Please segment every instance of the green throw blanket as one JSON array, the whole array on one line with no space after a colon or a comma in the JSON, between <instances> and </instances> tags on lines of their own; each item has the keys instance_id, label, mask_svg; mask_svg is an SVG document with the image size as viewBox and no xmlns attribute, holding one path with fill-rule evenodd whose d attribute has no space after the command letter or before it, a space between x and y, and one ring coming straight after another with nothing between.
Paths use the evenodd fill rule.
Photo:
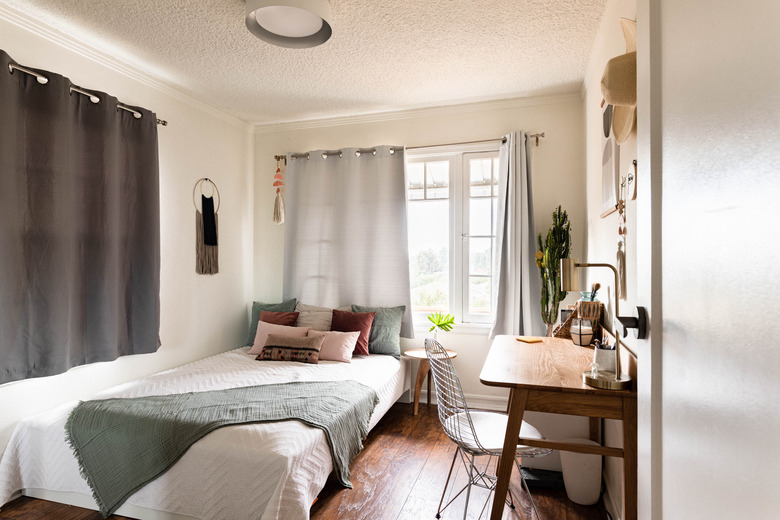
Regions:
<instances>
[{"instance_id":1,"label":"green throw blanket","mask_svg":"<svg viewBox=\"0 0 780 520\"><path fill-rule=\"evenodd\" d=\"M71 413L66 424L67 439L77 458L82 475L88 482L102 514L108 516L136 491L163 473L179 459L193 443L217 428L236 424L281 421L294 419L325 431L337 476L343 486L352 487L349 481L349 464L362 448L362 441L367 435L369 420L379 399L374 390L355 381L330 381L326 382L297 382L246 387L223 390L134 398L119 398L81 402Z\"/></svg>"}]
</instances>

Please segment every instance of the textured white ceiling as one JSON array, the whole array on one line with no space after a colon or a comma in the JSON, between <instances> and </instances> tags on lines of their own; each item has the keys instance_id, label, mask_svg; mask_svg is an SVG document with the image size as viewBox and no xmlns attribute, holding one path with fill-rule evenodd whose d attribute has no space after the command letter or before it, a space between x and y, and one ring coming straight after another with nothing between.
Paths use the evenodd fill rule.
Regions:
<instances>
[{"instance_id":1,"label":"textured white ceiling","mask_svg":"<svg viewBox=\"0 0 780 520\"><path fill-rule=\"evenodd\" d=\"M607 0L331 0L333 36L323 45L310 49L288 49L271 46L250 35L244 24L245 6L244 0L0 0L5 4L152 75L221 110L246 121L260 123L301 120L578 91Z\"/></svg>"}]
</instances>

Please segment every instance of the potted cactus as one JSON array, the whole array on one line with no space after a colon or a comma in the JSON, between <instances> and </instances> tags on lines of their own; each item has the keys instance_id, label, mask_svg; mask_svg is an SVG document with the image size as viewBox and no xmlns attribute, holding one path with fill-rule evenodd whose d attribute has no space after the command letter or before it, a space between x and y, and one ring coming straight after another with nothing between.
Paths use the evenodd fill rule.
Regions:
<instances>
[{"instance_id":1,"label":"potted cactus","mask_svg":"<svg viewBox=\"0 0 780 520\"><path fill-rule=\"evenodd\" d=\"M536 263L540 270L541 278L541 313L543 320L547 327L546 336L552 336L554 326L557 320L560 302L564 299L567 293L561 290L560 273L560 259L569 257L571 240L570 227L567 214L560 206L553 212L553 225L549 230L545 239L542 239L542 235L538 233L538 245L539 249L536 254Z\"/></svg>"}]
</instances>

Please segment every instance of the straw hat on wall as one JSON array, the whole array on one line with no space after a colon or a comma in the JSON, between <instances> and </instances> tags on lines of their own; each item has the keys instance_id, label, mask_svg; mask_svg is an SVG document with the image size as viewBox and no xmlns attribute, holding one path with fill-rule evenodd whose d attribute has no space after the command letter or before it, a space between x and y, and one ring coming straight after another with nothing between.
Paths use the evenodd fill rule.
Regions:
<instances>
[{"instance_id":1,"label":"straw hat on wall","mask_svg":"<svg viewBox=\"0 0 780 520\"><path fill-rule=\"evenodd\" d=\"M625 143L635 126L636 122L636 22L621 17L620 21L626 43L626 53L611 59L607 62L601 81L602 94L607 103L614 106L612 117L612 129L618 144Z\"/></svg>"}]
</instances>

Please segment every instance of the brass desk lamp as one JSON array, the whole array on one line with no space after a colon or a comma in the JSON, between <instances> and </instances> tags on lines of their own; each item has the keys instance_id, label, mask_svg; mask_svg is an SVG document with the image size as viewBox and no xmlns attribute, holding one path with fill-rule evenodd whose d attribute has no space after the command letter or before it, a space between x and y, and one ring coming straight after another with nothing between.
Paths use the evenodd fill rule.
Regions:
<instances>
[{"instance_id":1,"label":"brass desk lamp","mask_svg":"<svg viewBox=\"0 0 780 520\"><path fill-rule=\"evenodd\" d=\"M594 378L590 370L583 373L583 380L587 385L599 388L619 390L631 388L632 377L621 374L620 352L621 336L621 331L616 327L615 333L616 343L615 347L616 367L615 373L600 370ZM561 290L566 291L580 291L579 283L578 268L597 267L605 267L610 269L614 272L615 283L613 287L618 288L618 274L616 268L609 264L603 263L578 263L576 259L565 258L561 261ZM623 329L623 338L627 333L626 327L636 329L635 336L640 339L644 339L646 335L646 313L644 307L637 307L637 317L620 317L619 312L619 299L615 296L614 303L615 311L613 316L619 321Z\"/></svg>"}]
</instances>

